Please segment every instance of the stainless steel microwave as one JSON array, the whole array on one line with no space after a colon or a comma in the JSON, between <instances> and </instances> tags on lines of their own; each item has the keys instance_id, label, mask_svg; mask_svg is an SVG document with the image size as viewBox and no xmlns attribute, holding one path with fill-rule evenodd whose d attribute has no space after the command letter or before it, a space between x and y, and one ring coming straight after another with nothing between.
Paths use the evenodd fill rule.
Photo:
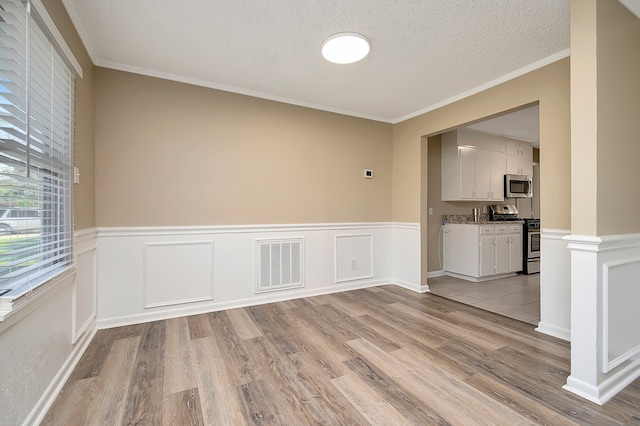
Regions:
<instances>
[{"instance_id":1,"label":"stainless steel microwave","mask_svg":"<svg viewBox=\"0 0 640 426\"><path fill-rule=\"evenodd\" d=\"M524 175L516 175L506 174L504 180L505 198L530 198L533 196L533 192L532 177Z\"/></svg>"}]
</instances>

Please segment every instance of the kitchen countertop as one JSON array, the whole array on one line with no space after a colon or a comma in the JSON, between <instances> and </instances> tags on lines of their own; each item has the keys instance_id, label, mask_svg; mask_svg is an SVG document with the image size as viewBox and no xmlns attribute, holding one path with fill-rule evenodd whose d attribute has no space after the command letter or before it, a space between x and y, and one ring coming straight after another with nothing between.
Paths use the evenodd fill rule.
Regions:
<instances>
[{"instance_id":1,"label":"kitchen countertop","mask_svg":"<svg viewBox=\"0 0 640 426\"><path fill-rule=\"evenodd\" d=\"M479 221L473 221L471 215L442 215L442 220L443 218L445 224L460 224L483 225L513 224L524 224L524 220L520 219L519 220L499 221L490 221L488 215L482 214L480 217Z\"/></svg>"},{"instance_id":2,"label":"kitchen countertop","mask_svg":"<svg viewBox=\"0 0 640 426\"><path fill-rule=\"evenodd\" d=\"M480 220L482 221L475 222L471 221L463 222L447 222L444 224L455 224L476 225L488 225L511 224L524 224L524 220L510 220L500 221Z\"/></svg>"}]
</instances>

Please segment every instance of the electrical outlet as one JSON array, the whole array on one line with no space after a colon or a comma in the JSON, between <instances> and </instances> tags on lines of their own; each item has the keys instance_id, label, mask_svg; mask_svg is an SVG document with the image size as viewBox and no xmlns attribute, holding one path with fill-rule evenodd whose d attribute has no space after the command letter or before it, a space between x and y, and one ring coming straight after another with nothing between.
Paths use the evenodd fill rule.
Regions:
<instances>
[{"instance_id":1,"label":"electrical outlet","mask_svg":"<svg viewBox=\"0 0 640 426\"><path fill-rule=\"evenodd\" d=\"M433 215L433 210L432 208L428 208L428 215Z\"/></svg>"},{"instance_id":2,"label":"electrical outlet","mask_svg":"<svg viewBox=\"0 0 640 426\"><path fill-rule=\"evenodd\" d=\"M350 264L350 269L353 270L357 270L357 259L351 259Z\"/></svg>"}]
</instances>

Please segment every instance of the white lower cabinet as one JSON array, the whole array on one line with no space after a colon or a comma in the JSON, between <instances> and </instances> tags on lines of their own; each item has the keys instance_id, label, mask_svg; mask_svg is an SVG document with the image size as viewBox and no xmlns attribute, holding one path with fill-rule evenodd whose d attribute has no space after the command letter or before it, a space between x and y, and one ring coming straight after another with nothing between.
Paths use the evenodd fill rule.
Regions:
<instances>
[{"instance_id":1,"label":"white lower cabinet","mask_svg":"<svg viewBox=\"0 0 640 426\"><path fill-rule=\"evenodd\" d=\"M446 224L443 229L443 269L447 274L474 281L481 281L498 277L512 275L522 270L522 224Z\"/></svg>"}]
</instances>

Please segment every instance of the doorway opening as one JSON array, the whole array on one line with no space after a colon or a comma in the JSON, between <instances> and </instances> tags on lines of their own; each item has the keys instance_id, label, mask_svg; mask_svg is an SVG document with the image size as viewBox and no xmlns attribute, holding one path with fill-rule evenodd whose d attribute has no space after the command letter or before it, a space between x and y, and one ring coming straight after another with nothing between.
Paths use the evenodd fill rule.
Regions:
<instances>
[{"instance_id":1,"label":"doorway opening","mask_svg":"<svg viewBox=\"0 0 640 426\"><path fill-rule=\"evenodd\" d=\"M453 216L459 217L462 223L467 216L471 219L472 211L477 208L483 220L488 220L487 206L497 202L484 200L443 201L442 151L442 135L427 137L426 146L427 152L426 161L428 186L427 191L426 221L427 277L431 293L453 300L535 325L540 322L540 273L526 274L522 273L509 277L500 277L480 282L475 282L451 276L443 268L443 219ZM497 201L501 203L516 205L520 219L528 218L540 219L540 197L539 154L540 150L539 109L537 104L506 112L501 115L459 127L501 137L529 142L532 146L532 178L534 190L532 198L512 198ZM509 174L505 164L504 174ZM462 251L458 256L466 256Z\"/></svg>"}]
</instances>

